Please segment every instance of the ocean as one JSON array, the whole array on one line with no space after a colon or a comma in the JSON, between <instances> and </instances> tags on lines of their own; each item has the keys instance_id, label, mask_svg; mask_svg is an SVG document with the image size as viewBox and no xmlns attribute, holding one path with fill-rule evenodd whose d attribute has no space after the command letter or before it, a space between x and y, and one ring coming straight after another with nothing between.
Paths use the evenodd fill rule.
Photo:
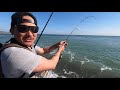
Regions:
<instances>
[{"instance_id":1,"label":"ocean","mask_svg":"<svg viewBox=\"0 0 120 90\"><path fill-rule=\"evenodd\" d=\"M64 52L63 51L62 57L57 66L55 70L51 70L48 72L48 76L45 78L120 78L120 36L101 36L83 35L71 35L68 40L68 45ZM62 40L65 40L67 37L67 35L48 35L44 34L40 39L37 45L41 45L39 46L44 47L50 46ZM0 35L0 42L4 43L4 42L8 41L11 37L14 37L11 35ZM54 50L54 51L48 54L47 54L43 56L49 59L50 58L55 54L56 50Z\"/></svg>"}]
</instances>

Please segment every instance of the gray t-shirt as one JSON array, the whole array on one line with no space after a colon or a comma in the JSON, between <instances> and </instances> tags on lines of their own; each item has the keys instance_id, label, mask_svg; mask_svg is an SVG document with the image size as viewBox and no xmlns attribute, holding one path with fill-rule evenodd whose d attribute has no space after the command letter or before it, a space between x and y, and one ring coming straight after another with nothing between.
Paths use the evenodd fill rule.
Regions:
<instances>
[{"instance_id":1,"label":"gray t-shirt","mask_svg":"<svg viewBox=\"0 0 120 90\"><path fill-rule=\"evenodd\" d=\"M1 56L1 64L3 71L3 75L4 73L5 78L16 78L20 77L23 73L27 73L25 75L25 77L29 76L38 64L40 64L40 63L42 56L36 54L34 48L32 53L31 51L30 51L23 48L14 47L10 47L2 51Z\"/></svg>"}]
</instances>

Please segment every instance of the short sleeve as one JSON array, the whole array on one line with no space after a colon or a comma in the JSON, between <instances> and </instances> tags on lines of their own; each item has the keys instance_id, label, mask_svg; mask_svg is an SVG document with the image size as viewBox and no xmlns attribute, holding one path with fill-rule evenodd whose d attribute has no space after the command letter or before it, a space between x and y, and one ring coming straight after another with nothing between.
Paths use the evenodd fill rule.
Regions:
<instances>
[{"instance_id":1,"label":"short sleeve","mask_svg":"<svg viewBox=\"0 0 120 90\"><path fill-rule=\"evenodd\" d=\"M24 72L28 74L31 74L34 68L37 67L38 64L40 64L41 58L42 56L36 54L30 51L23 48L13 47L11 47L6 49L2 52L1 56L2 54L1 60L2 58L2 66L4 70L4 72L7 76L7 74L14 75L14 74L18 75L19 73L19 75ZM9 72L10 71L12 72Z\"/></svg>"}]
</instances>

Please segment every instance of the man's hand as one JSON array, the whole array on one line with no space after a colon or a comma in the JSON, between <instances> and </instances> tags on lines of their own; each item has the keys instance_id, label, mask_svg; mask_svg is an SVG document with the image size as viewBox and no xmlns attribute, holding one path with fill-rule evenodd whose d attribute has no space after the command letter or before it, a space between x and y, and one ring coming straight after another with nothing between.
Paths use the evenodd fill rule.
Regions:
<instances>
[{"instance_id":1,"label":"man's hand","mask_svg":"<svg viewBox=\"0 0 120 90\"><path fill-rule=\"evenodd\" d=\"M59 45L64 45L65 47L66 48L68 44L66 41L65 39L65 41L61 41L60 40Z\"/></svg>"}]
</instances>

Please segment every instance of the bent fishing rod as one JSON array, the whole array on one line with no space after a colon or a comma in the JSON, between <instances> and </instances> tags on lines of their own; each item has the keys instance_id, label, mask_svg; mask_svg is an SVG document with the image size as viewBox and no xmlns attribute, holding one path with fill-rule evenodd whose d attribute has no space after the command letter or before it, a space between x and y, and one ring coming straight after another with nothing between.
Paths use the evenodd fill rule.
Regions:
<instances>
[{"instance_id":1,"label":"bent fishing rod","mask_svg":"<svg viewBox=\"0 0 120 90\"><path fill-rule=\"evenodd\" d=\"M78 28L77 28L79 25L81 23L82 23L87 19L91 17L95 19L95 20L97 19L93 16L87 16L89 17L85 17L85 18L81 20L79 24L77 24L76 27L74 27L72 31L70 33L65 40L66 41L68 41L69 37L72 35L73 31L78 30ZM62 58L62 54L61 53L60 60Z\"/></svg>"},{"instance_id":2,"label":"bent fishing rod","mask_svg":"<svg viewBox=\"0 0 120 90\"><path fill-rule=\"evenodd\" d=\"M70 34L67 36L66 41L68 41L69 37L72 35L73 31L78 30L77 26L78 27L80 23L82 23L87 19L91 17L95 19L95 20L97 19L93 16L89 16L87 17L86 17L80 21L81 22L77 25L76 26L76 27L74 27Z\"/></svg>"},{"instance_id":3,"label":"bent fishing rod","mask_svg":"<svg viewBox=\"0 0 120 90\"><path fill-rule=\"evenodd\" d=\"M41 33L36 42L34 46L35 47L40 39L47 25L51 18L53 14L53 11L50 15L50 16L47 21Z\"/></svg>"}]
</instances>

